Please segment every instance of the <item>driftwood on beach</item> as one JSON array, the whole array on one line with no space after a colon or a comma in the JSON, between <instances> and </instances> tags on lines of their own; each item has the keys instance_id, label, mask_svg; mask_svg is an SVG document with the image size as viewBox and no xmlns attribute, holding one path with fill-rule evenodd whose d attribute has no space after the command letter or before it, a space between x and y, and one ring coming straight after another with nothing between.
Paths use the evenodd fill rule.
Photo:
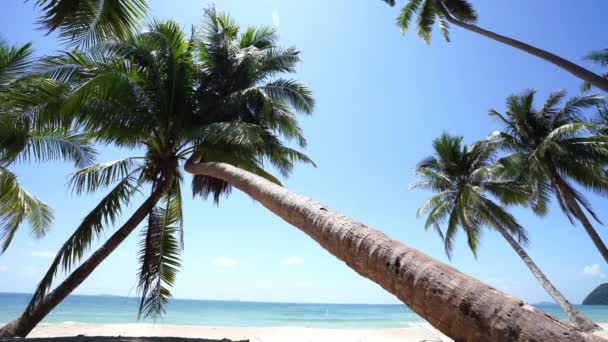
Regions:
<instances>
[{"instance_id":1,"label":"driftwood on beach","mask_svg":"<svg viewBox=\"0 0 608 342\"><path fill-rule=\"evenodd\" d=\"M60 341L77 342L249 342L249 340L211 339L188 338L170 337L125 337L117 336L119 337L101 336L89 336L77 335L79 336L67 337L37 338L28 338L26 342L56 342ZM23 341L23 338L0 338L0 342L10 342Z\"/></svg>"}]
</instances>

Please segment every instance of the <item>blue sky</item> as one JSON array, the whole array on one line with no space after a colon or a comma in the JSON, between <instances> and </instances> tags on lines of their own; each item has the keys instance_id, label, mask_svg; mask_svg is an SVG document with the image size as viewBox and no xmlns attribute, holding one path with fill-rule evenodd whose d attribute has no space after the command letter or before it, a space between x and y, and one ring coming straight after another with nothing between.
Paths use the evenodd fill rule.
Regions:
<instances>
[{"instance_id":1,"label":"blue sky","mask_svg":"<svg viewBox=\"0 0 608 342\"><path fill-rule=\"evenodd\" d=\"M491 108L502 110L507 95L529 88L538 89L540 101L552 90L566 89L575 95L581 82L550 64L458 28L452 28L452 43L444 43L437 34L429 46L413 35L402 36L394 23L399 8L391 8L378 0L238 1L216 0L216 7L229 13L243 25L277 25L283 45L300 48L303 60L296 77L311 85L318 103L313 116L301 118L309 143L307 151L319 167L300 166L284 184L290 189L322 202L440 260L448 262L437 235L423 230L423 221L415 217L416 209L430 193L407 188L414 181L413 166L431 152L431 141L443 131L465 136L467 142L482 138L499 127L486 113ZM218 207L200 200L187 199L185 207L186 248L174 295L179 298L234 299L262 301L392 303L398 300L332 257L307 236L277 218L247 196L236 191ZM588 51L605 47L605 15L608 5L604 0L577 1L523 0L500 1L474 0L482 26L539 46L578 62ZM23 228L7 253L0 256L0 291L29 292L34 288L58 247L102 195L73 197L64 186L71 167L60 162L41 165L21 164L13 168L26 187L53 206L56 218L53 231L43 240L36 241ZM512 211L529 231L531 256L571 301L578 302L605 277L608 269L581 227L572 227L555 205L549 216L541 220L521 208ZM452 266L530 302L550 300L520 260L498 234L487 230L476 261L461 238L457 241ZM79 294L134 295L138 234L134 234L77 290ZM0 15L0 35L15 45L31 41L40 55L62 48L55 38L35 29L36 12L31 1L5 0ZM151 16L175 19L186 28L198 23L205 1L186 0L174 1L150 0ZM589 196L601 218L608 221L606 199ZM111 160L123 153L104 149L98 160ZM608 239L606 227L596 226L602 237Z\"/></svg>"}]
</instances>

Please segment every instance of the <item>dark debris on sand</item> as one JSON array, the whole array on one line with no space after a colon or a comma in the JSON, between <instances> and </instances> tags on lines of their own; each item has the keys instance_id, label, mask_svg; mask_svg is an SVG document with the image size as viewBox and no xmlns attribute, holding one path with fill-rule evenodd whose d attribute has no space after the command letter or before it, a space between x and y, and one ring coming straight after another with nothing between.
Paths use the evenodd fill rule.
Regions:
<instances>
[{"instance_id":1,"label":"dark debris on sand","mask_svg":"<svg viewBox=\"0 0 608 342\"><path fill-rule=\"evenodd\" d=\"M57 342L61 341L76 342L249 342L249 340L241 340L235 341L227 339L223 339L219 340L215 339L181 338L175 337L124 337L94 336L88 336L78 335L80 336L68 337L36 338L27 338L27 342ZM15 342L24 341L21 338L0 338L0 342Z\"/></svg>"}]
</instances>

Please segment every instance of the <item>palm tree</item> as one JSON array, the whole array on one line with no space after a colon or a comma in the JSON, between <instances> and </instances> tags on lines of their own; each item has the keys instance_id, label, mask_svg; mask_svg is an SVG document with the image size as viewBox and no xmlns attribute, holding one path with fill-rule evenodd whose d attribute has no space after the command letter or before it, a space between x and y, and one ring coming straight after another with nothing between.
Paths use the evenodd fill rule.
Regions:
<instances>
[{"instance_id":1,"label":"palm tree","mask_svg":"<svg viewBox=\"0 0 608 342\"><path fill-rule=\"evenodd\" d=\"M599 106L604 100L600 97L595 95L577 96L570 99L562 107L558 106L567 93L560 91L550 94L542 108L538 109L534 107L535 91L529 90L521 94L508 97L506 105L507 109L504 115L493 109L489 114L497 119L504 127L502 132L496 132L491 136L506 150L513 153L503 159L503 164L512 169L514 173L519 172L530 182L538 199L539 207L545 209L552 192L555 196L561 209L571 222L579 221L604 259L608 262L608 250L586 215L584 211L591 215L596 221L600 222L598 217L583 194L576 190L573 183L604 195L608 189L608 178L604 166L608 157L608 137L593 134L594 125L582 120L581 111L586 108Z\"/></svg>"},{"instance_id":2,"label":"palm tree","mask_svg":"<svg viewBox=\"0 0 608 342\"><path fill-rule=\"evenodd\" d=\"M137 28L147 9L147 0L36 0L36 4L43 12L39 21L40 27L49 33L59 30L59 37L71 46L88 47L109 38L124 38Z\"/></svg>"},{"instance_id":3,"label":"palm tree","mask_svg":"<svg viewBox=\"0 0 608 342\"><path fill-rule=\"evenodd\" d=\"M473 144L470 148L462 145L462 137L453 137L445 133L433 141L434 155L427 158L417 165L416 172L422 180L412 186L430 190L436 193L418 209L418 216L429 213L424 228L434 227L444 242L446 253L451 260L454 239L459 227L465 232L469 247L476 257L483 227L491 228L500 233L520 257L550 296L557 302L573 324L584 331L590 331L600 328L572 306L547 278L522 247L527 243L526 231L501 205L493 202L492 197L499 198L504 204L518 204L527 205L529 200L528 192L525 186L508 178L500 177L500 167L491 165L497 147L485 141ZM441 226L445 223L447 227L444 234Z\"/></svg>"},{"instance_id":4,"label":"palm tree","mask_svg":"<svg viewBox=\"0 0 608 342\"><path fill-rule=\"evenodd\" d=\"M54 89L54 83L36 78L32 79L27 76L32 63L31 56L33 52L30 43L17 47L12 47L4 41L0 40L0 243L0 253L5 252L20 226L26 221L30 224L33 234L36 238L42 238L50 229L53 218L52 210L47 204L30 193L19 184L17 176L8 168L12 163L26 161L41 161L61 159L72 161L78 166L85 166L93 160L95 153L89 143L87 136L64 127L51 127L47 125L39 125L32 118L32 113L43 113L48 104L42 105L46 100L30 98L30 102L25 102L21 99L34 89L43 90Z\"/></svg>"},{"instance_id":5,"label":"palm tree","mask_svg":"<svg viewBox=\"0 0 608 342\"><path fill-rule=\"evenodd\" d=\"M477 18L477 14L468 0L409 0L403 8L397 22L404 32L408 30L416 14L417 34L429 44L433 25L437 22L444 38L449 42L449 29L450 24L457 26L520 50L540 58L557 66L577 77L603 90L608 92L608 79L550 52L511 38L503 36L475 25ZM395 0L382 0L391 5L395 4Z\"/></svg>"},{"instance_id":6,"label":"palm tree","mask_svg":"<svg viewBox=\"0 0 608 342\"><path fill-rule=\"evenodd\" d=\"M76 172L70 182L76 193L93 192L112 185L111 190L87 216L61 248L23 314L0 330L0 334L25 336L58 304L91 274L147 216L148 220L140 246L139 290L141 294L140 316L157 316L162 314L180 265L179 255L183 246L182 193L183 179L178 165L189 155L203 153L208 161L228 162L277 183L278 179L263 169L268 163L285 176L290 174L296 162L312 163L304 154L283 145L280 136L304 148L306 143L295 116L295 111L311 113L314 103L310 90L298 81L279 77L284 73L293 72L300 59L295 48L282 49L276 45L277 33L269 27L249 28L240 34L238 25L227 16L210 9L206 11L206 26L202 35L188 38L175 22L153 22L147 31L124 41L105 43L86 53L74 52L45 60L47 73L55 79L66 82L73 91L63 103L60 115L70 116L89 131L96 132L96 139L100 142L142 151L142 155L86 167ZM150 189L149 195L124 224L96 251L51 292L47 294L57 273L62 270L68 271L82 258L98 235L117 221L124 207L131 202L135 194L145 191L147 185ZM216 202L232 188L228 183L205 176L194 176L192 182L192 194L206 198L211 195Z\"/></svg>"},{"instance_id":7,"label":"palm tree","mask_svg":"<svg viewBox=\"0 0 608 342\"><path fill-rule=\"evenodd\" d=\"M395 296L435 327L456 341L498 342L529 341L566 341L573 342L594 341L599 342L604 340L594 335L584 333L570 325L563 323L533 307L412 248L392 239L376 229L356 221L309 198L292 192L252 173L226 163L201 161L196 154L185 165L186 171L196 175L204 175L225 181L252 197L278 216L299 229L317 242L325 249L359 274L373 281Z\"/></svg>"}]
</instances>

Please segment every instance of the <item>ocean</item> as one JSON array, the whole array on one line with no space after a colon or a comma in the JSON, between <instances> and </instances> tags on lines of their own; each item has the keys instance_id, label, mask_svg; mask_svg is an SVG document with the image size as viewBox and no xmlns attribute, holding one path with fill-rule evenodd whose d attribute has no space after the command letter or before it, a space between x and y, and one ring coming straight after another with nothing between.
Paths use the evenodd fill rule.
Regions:
<instances>
[{"instance_id":1,"label":"ocean","mask_svg":"<svg viewBox=\"0 0 608 342\"><path fill-rule=\"evenodd\" d=\"M351 329L363 328L367 329L380 328L404 328L425 325L425 321L403 305L350 304L274 303L234 301L218 301L173 299L164 316L155 322L165 324L219 326L260 327L301 327ZM137 323L153 321L137 319L138 298L110 296L86 296L74 295L69 297L52 312L44 321L48 323L67 323L71 322L94 323ZM22 294L0 293L0 323L5 323L16 317L25 307L30 295ZM608 306L577 306L583 313L596 322L608 322ZM537 307L561 319L566 318L557 305L540 303Z\"/></svg>"}]
</instances>

